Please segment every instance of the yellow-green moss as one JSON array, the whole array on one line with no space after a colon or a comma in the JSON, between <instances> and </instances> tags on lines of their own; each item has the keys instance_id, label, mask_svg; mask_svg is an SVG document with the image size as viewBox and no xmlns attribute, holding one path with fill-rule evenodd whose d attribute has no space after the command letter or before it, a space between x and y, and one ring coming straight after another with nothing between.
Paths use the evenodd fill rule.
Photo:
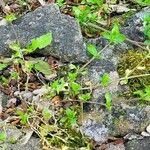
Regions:
<instances>
[{"instance_id":1,"label":"yellow-green moss","mask_svg":"<svg viewBox=\"0 0 150 150\"><path fill-rule=\"evenodd\" d=\"M145 57L147 54L147 52L140 50L134 51L136 50L131 50L129 51L121 56L119 61L118 68L118 72L120 76L120 77L124 77L125 76L125 72L127 69L131 70L137 66ZM141 77L137 78L129 79L128 85L129 85L131 92L141 89L143 89L145 86L150 85L150 76L144 76L146 77ZM148 58L144 60L141 64L130 76L133 76L143 74L150 74L150 58Z\"/></svg>"}]
</instances>

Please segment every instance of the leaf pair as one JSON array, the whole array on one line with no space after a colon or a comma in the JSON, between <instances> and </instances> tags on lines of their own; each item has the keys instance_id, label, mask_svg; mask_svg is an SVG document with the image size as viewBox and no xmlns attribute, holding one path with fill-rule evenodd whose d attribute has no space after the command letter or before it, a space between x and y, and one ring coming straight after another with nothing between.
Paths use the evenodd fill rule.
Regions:
<instances>
[{"instance_id":1,"label":"leaf pair","mask_svg":"<svg viewBox=\"0 0 150 150\"><path fill-rule=\"evenodd\" d=\"M126 39L125 35L124 35L120 33L118 24L114 24L113 28L112 28L111 32L104 32L103 34L104 38L108 39L111 43L118 44L124 42L125 38Z\"/></svg>"}]
</instances>

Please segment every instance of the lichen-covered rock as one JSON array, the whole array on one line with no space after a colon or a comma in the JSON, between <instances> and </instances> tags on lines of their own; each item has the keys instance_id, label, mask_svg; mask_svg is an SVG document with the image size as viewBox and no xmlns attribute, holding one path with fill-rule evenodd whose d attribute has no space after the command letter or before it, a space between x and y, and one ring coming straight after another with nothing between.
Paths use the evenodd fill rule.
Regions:
<instances>
[{"instance_id":1,"label":"lichen-covered rock","mask_svg":"<svg viewBox=\"0 0 150 150\"><path fill-rule=\"evenodd\" d=\"M53 38L52 44L47 48L43 50L39 50L38 53L40 53L44 55L49 55L51 54L59 58L64 61L80 62L84 62L87 61L86 51L85 46L81 32L79 24L75 21L75 19L69 16L60 13L59 8L56 4L52 4L47 6L41 7L34 11L29 13L13 22L13 25L0 26L0 55L2 55L6 56L6 55L10 56L10 52L8 49L9 44L15 40L17 39L22 45L23 46L25 46L31 42L31 40L49 32L52 32Z\"/></svg>"}]
</instances>

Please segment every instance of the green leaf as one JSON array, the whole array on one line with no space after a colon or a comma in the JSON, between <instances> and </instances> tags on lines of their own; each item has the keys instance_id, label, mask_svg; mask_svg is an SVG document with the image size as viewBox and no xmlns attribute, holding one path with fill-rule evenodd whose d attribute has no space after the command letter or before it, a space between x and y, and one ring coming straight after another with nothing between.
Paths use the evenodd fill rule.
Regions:
<instances>
[{"instance_id":1,"label":"green leaf","mask_svg":"<svg viewBox=\"0 0 150 150\"><path fill-rule=\"evenodd\" d=\"M150 0L136 0L137 3L142 6L149 6L150 4Z\"/></svg>"},{"instance_id":2,"label":"green leaf","mask_svg":"<svg viewBox=\"0 0 150 150\"><path fill-rule=\"evenodd\" d=\"M44 61L40 60L38 60L38 62L34 64L34 68L38 71L44 74L45 75L51 75L52 73L52 71L48 63Z\"/></svg>"},{"instance_id":3,"label":"green leaf","mask_svg":"<svg viewBox=\"0 0 150 150\"><path fill-rule=\"evenodd\" d=\"M109 85L110 83L110 77L108 73L104 73L100 79L100 82L103 87L105 87Z\"/></svg>"},{"instance_id":4,"label":"green leaf","mask_svg":"<svg viewBox=\"0 0 150 150\"><path fill-rule=\"evenodd\" d=\"M68 75L69 81L72 82L76 80L78 75L77 73L73 73L69 72Z\"/></svg>"},{"instance_id":5,"label":"green leaf","mask_svg":"<svg viewBox=\"0 0 150 150\"><path fill-rule=\"evenodd\" d=\"M7 14L5 17L6 21L11 22L17 19L15 14L13 13L9 13L11 14Z\"/></svg>"},{"instance_id":6,"label":"green leaf","mask_svg":"<svg viewBox=\"0 0 150 150\"><path fill-rule=\"evenodd\" d=\"M57 0L56 2L60 8L61 7L64 6L65 0Z\"/></svg>"},{"instance_id":7,"label":"green leaf","mask_svg":"<svg viewBox=\"0 0 150 150\"><path fill-rule=\"evenodd\" d=\"M72 82L71 84L71 88L75 96L76 95L80 93L81 86L79 85L81 84L75 83L77 82Z\"/></svg>"},{"instance_id":8,"label":"green leaf","mask_svg":"<svg viewBox=\"0 0 150 150\"><path fill-rule=\"evenodd\" d=\"M78 18L82 12L81 11L79 7L73 7L73 11L76 17Z\"/></svg>"},{"instance_id":9,"label":"green leaf","mask_svg":"<svg viewBox=\"0 0 150 150\"><path fill-rule=\"evenodd\" d=\"M146 95L150 97L150 86L147 86L145 89Z\"/></svg>"},{"instance_id":10,"label":"green leaf","mask_svg":"<svg viewBox=\"0 0 150 150\"><path fill-rule=\"evenodd\" d=\"M85 94L81 94L79 95L79 99L83 101L87 101L91 99L91 93L87 93Z\"/></svg>"},{"instance_id":11,"label":"green leaf","mask_svg":"<svg viewBox=\"0 0 150 150\"><path fill-rule=\"evenodd\" d=\"M106 94L105 92L106 105L107 110L110 111L112 110L112 100L111 95L108 91Z\"/></svg>"},{"instance_id":12,"label":"green leaf","mask_svg":"<svg viewBox=\"0 0 150 150\"><path fill-rule=\"evenodd\" d=\"M13 44L12 42L9 46L9 47L13 52L15 57L19 58L23 58L23 56L20 44L19 44L15 42Z\"/></svg>"},{"instance_id":13,"label":"green leaf","mask_svg":"<svg viewBox=\"0 0 150 150\"><path fill-rule=\"evenodd\" d=\"M64 78L59 79L61 80L56 80L51 84L51 88L55 91L56 91L58 95L62 90L63 92L65 84Z\"/></svg>"},{"instance_id":14,"label":"green leaf","mask_svg":"<svg viewBox=\"0 0 150 150\"><path fill-rule=\"evenodd\" d=\"M150 13L147 13L144 17L144 33L146 37L146 41L144 42L146 45L150 45Z\"/></svg>"},{"instance_id":15,"label":"green leaf","mask_svg":"<svg viewBox=\"0 0 150 150\"><path fill-rule=\"evenodd\" d=\"M0 132L0 141L5 141L7 137L7 136L5 132Z\"/></svg>"},{"instance_id":16,"label":"green leaf","mask_svg":"<svg viewBox=\"0 0 150 150\"><path fill-rule=\"evenodd\" d=\"M43 119L44 118L47 122L52 116L52 115L49 109L48 108L44 108L42 112Z\"/></svg>"},{"instance_id":17,"label":"green leaf","mask_svg":"<svg viewBox=\"0 0 150 150\"><path fill-rule=\"evenodd\" d=\"M120 33L118 24L114 24L113 28L112 28L111 32L104 32L103 34L104 38L109 39L107 40L111 40L109 41L115 44L118 44L123 42L126 38L125 35L124 35Z\"/></svg>"},{"instance_id":18,"label":"green leaf","mask_svg":"<svg viewBox=\"0 0 150 150\"><path fill-rule=\"evenodd\" d=\"M0 71L4 69L8 66L8 64L4 64L0 63Z\"/></svg>"},{"instance_id":19,"label":"green leaf","mask_svg":"<svg viewBox=\"0 0 150 150\"><path fill-rule=\"evenodd\" d=\"M17 80L19 77L19 73L18 72L12 71L11 74L11 79L13 79Z\"/></svg>"},{"instance_id":20,"label":"green leaf","mask_svg":"<svg viewBox=\"0 0 150 150\"><path fill-rule=\"evenodd\" d=\"M23 112L24 111L18 110L16 112L18 116L19 114L20 122L20 123L24 125L28 123L29 114L28 116L28 114Z\"/></svg>"},{"instance_id":21,"label":"green leaf","mask_svg":"<svg viewBox=\"0 0 150 150\"><path fill-rule=\"evenodd\" d=\"M140 100L149 101L150 101L150 86L147 86L147 88L146 86L144 90L138 90L134 92L133 93L133 94L139 96Z\"/></svg>"},{"instance_id":22,"label":"green leaf","mask_svg":"<svg viewBox=\"0 0 150 150\"><path fill-rule=\"evenodd\" d=\"M100 57L100 54L98 54L97 50L95 45L91 44L88 44L87 46L87 50L93 57L98 58Z\"/></svg>"},{"instance_id":23,"label":"green leaf","mask_svg":"<svg viewBox=\"0 0 150 150\"><path fill-rule=\"evenodd\" d=\"M30 53L36 50L37 49L42 49L51 44L52 40L52 33L48 33L46 34L41 36L32 40L31 39L31 44L27 46L27 48L26 52L29 53Z\"/></svg>"},{"instance_id":24,"label":"green leaf","mask_svg":"<svg viewBox=\"0 0 150 150\"><path fill-rule=\"evenodd\" d=\"M66 113L69 123L72 125L76 124L77 119L76 115L76 111L75 113L72 109L68 108L66 109Z\"/></svg>"}]
</instances>

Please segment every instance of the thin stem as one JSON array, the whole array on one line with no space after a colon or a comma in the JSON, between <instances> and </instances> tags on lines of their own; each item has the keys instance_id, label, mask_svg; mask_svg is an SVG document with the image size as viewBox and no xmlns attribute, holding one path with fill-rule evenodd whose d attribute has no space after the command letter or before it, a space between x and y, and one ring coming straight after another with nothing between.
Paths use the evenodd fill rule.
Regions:
<instances>
[{"instance_id":1,"label":"thin stem","mask_svg":"<svg viewBox=\"0 0 150 150\"><path fill-rule=\"evenodd\" d=\"M96 57L92 57L89 61L80 68L80 70L82 70L92 62L95 58ZM98 55L104 51L110 44L109 42L99 53L98 51Z\"/></svg>"},{"instance_id":2,"label":"thin stem","mask_svg":"<svg viewBox=\"0 0 150 150\"><path fill-rule=\"evenodd\" d=\"M104 28L99 26L92 23L88 23L83 25L88 26L89 26L102 31L106 32L110 32L110 31ZM140 45L139 42L131 40L132 39L126 38L126 42L127 40L128 42L133 44L139 47L144 50L149 51L149 49L142 46L144 44ZM145 44L145 46L146 46L146 45Z\"/></svg>"},{"instance_id":3,"label":"thin stem","mask_svg":"<svg viewBox=\"0 0 150 150\"><path fill-rule=\"evenodd\" d=\"M150 76L150 74L141 74L139 75L131 76L127 78L124 77L119 79L120 80L130 79L142 77Z\"/></svg>"}]
</instances>

